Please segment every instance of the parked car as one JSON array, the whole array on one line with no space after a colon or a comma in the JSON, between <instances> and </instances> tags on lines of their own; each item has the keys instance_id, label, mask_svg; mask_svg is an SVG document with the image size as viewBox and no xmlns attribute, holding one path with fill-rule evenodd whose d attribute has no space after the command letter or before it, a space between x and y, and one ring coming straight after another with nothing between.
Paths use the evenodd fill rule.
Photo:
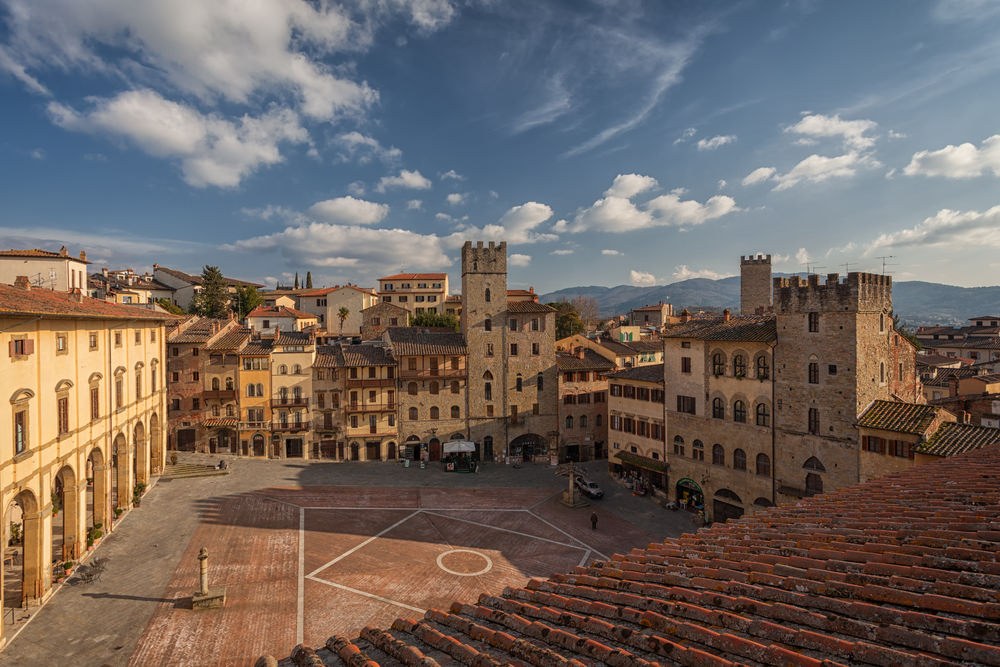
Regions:
<instances>
[{"instance_id":1,"label":"parked car","mask_svg":"<svg viewBox=\"0 0 1000 667\"><path fill-rule=\"evenodd\" d=\"M604 492L597 483L578 476L575 481L577 488L586 495L591 498L603 498Z\"/></svg>"}]
</instances>

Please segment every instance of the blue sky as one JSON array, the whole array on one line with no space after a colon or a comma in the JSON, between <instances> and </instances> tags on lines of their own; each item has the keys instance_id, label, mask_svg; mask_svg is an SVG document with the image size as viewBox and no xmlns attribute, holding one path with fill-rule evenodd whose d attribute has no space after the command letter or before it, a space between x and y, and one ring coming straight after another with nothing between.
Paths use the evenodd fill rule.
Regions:
<instances>
[{"instance_id":1,"label":"blue sky","mask_svg":"<svg viewBox=\"0 0 1000 667\"><path fill-rule=\"evenodd\" d=\"M733 275L741 254L772 252L777 272L881 270L883 255L896 280L919 279L963 285L997 285L1000 272L1000 3L970 1L900 2L669 2L445 0L266 1L0 0L1 184L0 247L85 248L94 264L145 269L155 262L191 271L216 263L229 275L269 282L312 270L315 284L374 284L378 275L404 271L448 271L459 286L458 249L464 240L508 240L511 285L544 291L575 285L662 284L685 278Z\"/></svg>"}]
</instances>

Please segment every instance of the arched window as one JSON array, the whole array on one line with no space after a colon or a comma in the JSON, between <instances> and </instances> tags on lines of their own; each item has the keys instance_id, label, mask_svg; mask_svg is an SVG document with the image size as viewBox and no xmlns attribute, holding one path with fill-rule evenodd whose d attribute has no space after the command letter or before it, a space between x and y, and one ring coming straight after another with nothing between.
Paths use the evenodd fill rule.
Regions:
<instances>
[{"instance_id":1,"label":"arched window","mask_svg":"<svg viewBox=\"0 0 1000 667\"><path fill-rule=\"evenodd\" d=\"M231 392L234 388L234 383L232 378L228 377L227 377L225 382L226 390Z\"/></svg>"},{"instance_id":2,"label":"arched window","mask_svg":"<svg viewBox=\"0 0 1000 667\"><path fill-rule=\"evenodd\" d=\"M519 372L516 377L516 391L520 392L523 391L523 381L522 376Z\"/></svg>"},{"instance_id":3,"label":"arched window","mask_svg":"<svg viewBox=\"0 0 1000 667\"><path fill-rule=\"evenodd\" d=\"M747 370L746 357L741 354L734 355L733 364L733 373L736 378L741 378L746 376Z\"/></svg>"},{"instance_id":4,"label":"arched window","mask_svg":"<svg viewBox=\"0 0 1000 667\"><path fill-rule=\"evenodd\" d=\"M490 302L491 300L491 292L490 288L486 287L484 294L484 301L486 302Z\"/></svg>"},{"instance_id":5,"label":"arched window","mask_svg":"<svg viewBox=\"0 0 1000 667\"><path fill-rule=\"evenodd\" d=\"M692 444L692 457L694 460L703 461L704 459L704 449L703 442L699 439L695 439Z\"/></svg>"},{"instance_id":6,"label":"arched window","mask_svg":"<svg viewBox=\"0 0 1000 667\"><path fill-rule=\"evenodd\" d=\"M742 423L746 423L747 419L746 403L741 400L735 400L733 406L733 418L735 422Z\"/></svg>"},{"instance_id":7,"label":"arched window","mask_svg":"<svg viewBox=\"0 0 1000 667\"><path fill-rule=\"evenodd\" d=\"M234 405L230 404L226 406L226 411L227 417L233 417L234 415Z\"/></svg>"},{"instance_id":8,"label":"arched window","mask_svg":"<svg viewBox=\"0 0 1000 667\"><path fill-rule=\"evenodd\" d=\"M720 352L715 352L712 357L712 362L713 374L716 376L722 376L725 372L725 360L723 354Z\"/></svg>"},{"instance_id":9,"label":"arched window","mask_svg":"<svg viewBox=\"0 0 1000 667\"><path fill-rule=\"evenodd\" d=\"M293 374L301 374L301 365L297 364L295 364L292 370Z\"/></svg>"},{"instance_id":10,"label":"arched window","mask_svg":"<svg viewBox=\"0 0 1000 667\"><path fill-rule=\"evenodd\" d=\"M257 383L256 388L257 386L256 395L259 397L263 397L264 395L263 383Z\"/></svg>"},{"instance_id":11,"label":"arched window","mask_svg":"<svg viewBox=\"0 0 1000 667\"><path fill-rule=\"evenodd\" d=\"M756 458L756 475L770 476L771 472L770 459L765 453L759 453Z\"/></svg>"},{"instance_id":12,"label":"arched window","mask_svg":"<svg viewBox=\"0 0 1000 667\"><path fill-rule=\"evenodd\" d=\"M544 377L543 373L539 372L536 377L536 384L538 392L543 390Z\"/></svg>"},{"instance_id":13,"label":"arched window","mask_svg":"<svg viewBox=\"0 0 1000 667\"><path fill-rule=\"evenodd\" d=\"M460 394L460 384L458 380L450 382L450 390L452 394Z\"/></svg>"},{"instance_id":14,"label":"arched window","mask_svg":"<svg viewBox=\"0 0 1000 667\"><path fill-rule=\"evenodd\" d=\"M440 419L440 412L438 406L432 406L430 409L430 419L435 420Z\"/></svg>"},{"instance_id":15,"label":"arched window","mask_svg":"<svg viewBox=\"0 0 1000 667\"><path fill-rule=\"evenodd\" d=\"M439 394L439 383L436 381L431 381L429 384L429 393L433 395Z\"/></svg>"},{"instance_id":16,"label":"arched window","mask_svg":"<svg viewBox=\"0 0 1000 667\"><path fill-rule=\"evenodd\" d=\"M811 457L807 459L803 465L803 468L807 470L812 470L818 472L826 472L825 467L819 459L815 457Z\"/></svg>"},{"instance_id":17,"label":"arched window","mask_svg":"<svg viewBox=\"0 0 1000 667\"><path fill-rule=\"evenodd\" d=\"M565 419L565 428L570 429L574 428L573 427L573 417L568 415Z\"/></svg>"},{"instance_id":18,"label":"arched window","mask_svg":"<svg viewBox=\"0 0 1000 667\"><path fill-rule=\"evenodd\" d=\"M819 365L817 361L810 361L808 365L808 383L813 384L819 384Z\"/></svg>"},{"instance_id":19,"label":"arched window","mask_svg":"<svg viewBox=\"0 0 1000 667\"><path fill-rule=\"evenodd\" d=\"M736 449L733 453L733 468L737 470L746 470L747 463L745 450L741 449Z\"/></svg>"},{"instance_id":20,"label":"arched window","mask_svg":"<svg viewBox=\"0 0 1000 667\"><path fill-rule=\"evenodd\" d=\"M215 377L211 379L211 387L213 391L217 391L220 389L220 385L219 378Z\"/></svg>"},{"instance_id":21,"label":"arched window","mask_svg":"<svg viewBox=\"0 0 1000 667\"><path fill-rule=\"evenodd\" d=\"M460 410L459 406L455 405L454 405L452 406L451 407L451 417L452 419L456 419L460 418Z\"/></svg>"},{"instance_id":22,"label":"arched window","mask_svg":"<svg viewBox=\"0 0 1000 667\"><path fill-rule=\"evenodd\" d=\"M581 415L579 418L579 427L582 428L587 428L588 422L588 420L587 415Z\"/></svg>"},{"instance_id":23,"label":"arched window","mask_svg":"<svg viewBox=\"0 0 1000 667\"><path fill-rule=\"evenodd\" d=\"M416 421L418 418L418 409L415 407L410 407L408 413L408 419L411 421Z\"/></svg>"},{"instance_id":24,"label":"arched window","mask_svg":"<svg viewBox=\"0 0 1000 667\"><path fill-rule=\"evenodd\" d=\"M484 400L491 401L492 399L492 383L488 381L484 383Z\"/></svg>"},{"instance_id":25,"label":"arched window","mask_svg":"<svg viewBox=\"0 0 1000 667\"><path fill-rule=\"evenodd\" d=\"M414 396L418 394L418 386L416 382L410 382L407 386L407 391L408 395Z\"/></svg>"},{"instance_id":26,"label":"arched window","mask_svg":"<svg viewBox=\"0 0 1000 667\"><path fill-rule=\"evenodd\" d=\"M725 465L725 454L724 447L720 444L714 444L712 450L712 463L715 465Z\"/></svg>"},{"instance_id":27,"label":"arched window","mask_svg":"<svg viewBox=\"0 0 1000 667\"><path fill-rule=\"evenodd\" d=\"M279 390L279 397L282 402L286 402L288 398L288 391L287 387L280 387Z\"/></svg>"},{"instance_id":28,"label":"arched window","mask_svg":"<svg viewBox=\"0 0 1000 667\"><path fill-rule=\"evenodd\" d=\"M718 398L713 399L712 406L712 417L716 419L725 419L725 410L723 398Z\"/></svg>"},{"instance_id":29,"label":"arched window","mask_svg":"<svg viewBox=\"0 0 1000 667\"><path fill-rule=\"evenodd\" d=\"M679 436L675 436L673 443L673 451L675 455L683 456L685 451L684 442L683 437Z\"/></svg>"},{"instance_id":30,"label":"arched window","mask_svg":"<svg viewBox=\"0 0 1000 667\"><path fill-rule=\"evenodd\" d=\"M758 403L756 407L756 424L759 426L769 426L770 422L770 414L768 405L764 403Z\"/></svg>"},{"instance_id":31,"label":"arched window","mask_svg":"<svg viewBox=\"0 0 1000 667\"><path fill-rule=\"evenodd\" d=\"M756 375L759 380L765 380L769 378L769 368L767 356L762 354L757 356L756 361Z\"/></svg>"},{"instance_id":32,"label":"arched window","mask_svg":"<svg viewBox=\"0 0 1000 667\"><path fill-rule=\"evenodd\" d=\"M283 364L279 366L279 374L283 375L287 374L288 370L287 366Z\"/></svg>"},{"instance_id":33,"label":"arched window","mask_svg":"<svg viewBox=\"0 0 1000 667\"><path fill-rule=\"evenodd\" d=\"M254 397L256 394L256 389L255 385L251 383L247 385L247 390L246 388L247 396L250 397Z\"/></svg>"},{"instance_id":34,"label":"arched window","mask_svg":"<svg viewBox=\"0 0 1000 667\"><path fill-rule=\"evenodd\" d=\"M212 414L215 418L220 416L220 409L218 405L213 405L212 408Z\"/></svg>"}]
</instances>

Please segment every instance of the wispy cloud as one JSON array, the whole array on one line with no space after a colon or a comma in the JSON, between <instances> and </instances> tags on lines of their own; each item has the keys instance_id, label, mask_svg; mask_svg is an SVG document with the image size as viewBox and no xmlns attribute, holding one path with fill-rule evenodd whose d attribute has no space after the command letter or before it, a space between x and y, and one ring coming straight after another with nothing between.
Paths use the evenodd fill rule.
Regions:
<instances>
[{"instance_id":1,"label":"wispy cloud","mask_svg":"<svg viewBox=\"0 0 1000 667\"><path fill-rule=\"evenodd\" d=\"M735 135L718 135L710 138L704 138L699 140L696 145L699 151L708 151L715 150L724 146L735 142L737 138Z\"/></svg>"}]
</instances>

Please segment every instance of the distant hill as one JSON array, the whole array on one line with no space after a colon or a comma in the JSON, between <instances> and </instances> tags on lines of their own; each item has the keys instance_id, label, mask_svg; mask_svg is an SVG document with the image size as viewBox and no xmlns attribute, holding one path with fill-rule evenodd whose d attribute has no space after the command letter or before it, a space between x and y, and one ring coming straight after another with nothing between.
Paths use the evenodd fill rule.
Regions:
<instances>
[{"instance_id":1,"label":"distant hill","mask_svg":"<svg viewBox=\"0 0 1000 667\"><path fill-rule=\"evenodd\" d=\"M592 286L564 288L540 297L542 302L569 300L579 295L596 299L602 315L623 314L634 308L663 301L674 304L676 311L686 307L692 310L720 310L724 308L739 309L740 278L736 276L717 280L697 278L669 284L645 287L622 285L615 287ZM1000 286L967 288L920 281L894 282L893 289L894 310L907 324L964 324L969 317L1000 314Z\"/></svg>"}]
</instances>

